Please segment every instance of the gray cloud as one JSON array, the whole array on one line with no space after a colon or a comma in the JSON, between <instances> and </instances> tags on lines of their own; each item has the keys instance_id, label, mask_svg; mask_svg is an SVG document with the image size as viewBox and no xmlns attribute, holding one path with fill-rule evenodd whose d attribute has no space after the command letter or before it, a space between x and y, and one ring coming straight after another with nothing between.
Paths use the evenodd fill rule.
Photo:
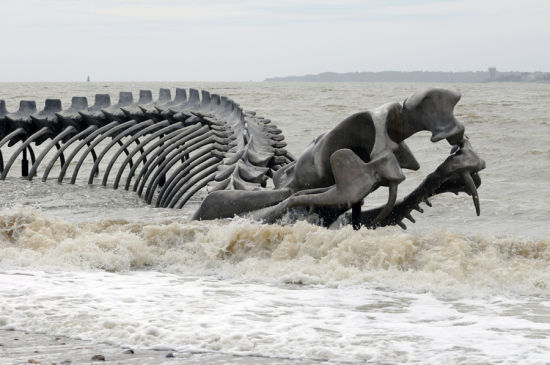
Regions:
<instances>
[{"instance_id":1,"label":"gray cloud","mask_svg":"<svg viewBox=\"0 0 550 365\"><path fill-rule=\"evenodd\" d=\"M336 71L426 70L478 70L493 65L504 70L546 70L550 60L550 52L546 44L550 44L550 3L540 0L511 1L477 0L432 1L278 0L255 1L245 0L182 1L98 0L93 2L72 0L2 0L0 10L3 15L0 30L6 36L3 45L7 57L3 57L0 72L0 81L83 80L88 73L96 80L260 80L269 76Z\"/></svg>"}]
</instances>

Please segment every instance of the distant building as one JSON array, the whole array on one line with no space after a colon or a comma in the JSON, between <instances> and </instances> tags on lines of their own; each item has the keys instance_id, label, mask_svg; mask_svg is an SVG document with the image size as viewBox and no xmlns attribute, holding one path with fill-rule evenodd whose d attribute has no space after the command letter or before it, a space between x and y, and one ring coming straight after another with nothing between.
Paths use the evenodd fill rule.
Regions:
<instances>
[{"instance_id":1,"label":"distant building","mask_svg":"<svg viewBox=\"0 0 550 365\"><path fill-rule=\"evenodd\" d=\"M492 81L496 80L496 76L497 72L496 67L490 67L488 68L489 76L489 80Z\"/></svg>"}]
</instances>

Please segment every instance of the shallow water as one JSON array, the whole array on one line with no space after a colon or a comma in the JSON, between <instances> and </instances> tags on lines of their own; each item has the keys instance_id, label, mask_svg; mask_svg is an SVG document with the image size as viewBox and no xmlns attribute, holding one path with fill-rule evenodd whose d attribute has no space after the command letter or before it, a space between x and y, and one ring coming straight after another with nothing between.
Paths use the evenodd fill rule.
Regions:
<instances>
[{"instance_id":1,"label":"shallow water","mask_svg":"<svg viewBox=\"0 0 550 365\"><path fill-rule=\"evenodd\" d=\"M349 227L329 230L301 222L290 225L263 225L245 220L194 222L188 221L197 201L184 210L153 209L131 192L87 185L85 177L76 185L21 181L14 173L0 185L0 292L4 300L0 305L0 326L147 348L173 348L183 352L200 351L314 360L429 363L546 363L550 355L550 194L550 119L544 107L550 100L550 84L462 84L441 86L461 90L463 97L456 109L474 148L487 163L487 169L481 172L481 217L476 217L471 199L467 195L435 197L406 232L398 228L354 231ZM316 136L325 132L348 115L390 101L400 101L413 91L432 85L412 84L376 84L162 83L98 83L50 84L0 84L0 95L13 111L19 98L35 98L40 105L46 97L60 97L67 106L70 96L151 88L183 86L203 88L235 99L240 105L270 119L284 131L289 150L296 155ZM412 137L408 143L422 167L420 171L409 173L400 188L401 195L411 190L449 154L447 142L431 143L426 132ZM366 205L384 203L386 190L367 198Z\"/></svg>"}]
</instances>

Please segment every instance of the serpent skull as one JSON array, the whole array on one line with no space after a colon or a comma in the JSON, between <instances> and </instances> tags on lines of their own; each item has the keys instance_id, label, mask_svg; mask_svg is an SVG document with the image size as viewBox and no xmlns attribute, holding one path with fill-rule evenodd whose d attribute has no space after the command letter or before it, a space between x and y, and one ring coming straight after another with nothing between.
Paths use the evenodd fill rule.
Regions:
<instances>
[{"instance_id":1,"label":"serpent skull","mask_svg":"<svg viewBox=\"0 0 550 365\"><path fill-rule=\"evenodd\" d=\"M421 211L419 204L434 195L445 192L465 192L472 195L478 216L480 211L477 189L481 182L478 173L486 165L473 150L464 132L464 127L453 115L454 108L461 97L459 93L445 89L434 88L412 94L402 103L387 103L373 110L354 114L344 120L329 132L316 138L298 159L278 170L273 177L274 190L267 189L250 191L240 190L215 191L208 195L195 215L195 219L208 219L228 217L241 214L270 223L274 222L290 210L304 208L320 216L324 225L328 226L345 213L357 229L362 225L373 227L392 224L403 226L403 218L413 219L409 212L413 209ZM412 192L402 200L397 201L397 187L405 178L402 169L418 170L419 163L405 143L406 139L420 131L430 131L432 143L446 139L452 147L451 155ZM389 190L388 202L383 207L364 211L360 210L365 198L372 192L382 186L387 186ZM346 212L352 209L351 216Z\"/></svg>"}]
</instances>

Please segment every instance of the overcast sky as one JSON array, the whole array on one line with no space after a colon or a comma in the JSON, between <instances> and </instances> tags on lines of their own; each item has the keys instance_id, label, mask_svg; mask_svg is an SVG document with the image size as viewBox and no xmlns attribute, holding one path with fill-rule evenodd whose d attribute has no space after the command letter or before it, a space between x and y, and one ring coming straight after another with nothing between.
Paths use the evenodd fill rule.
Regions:
<instances>
[{"instance_id":1,"label":"overcast sky","mask_svg":"<svg viewBox=\"0 0 550 365\"><path fill-rule=\"evenodd\" d=\"M309 74L327 71L343 72L397 70L461 71L484 70L491 65L501 70L550 71L550 0L453 0L445 1L423 0L396 1L370 0L197 0L0 0L0 31L1 36L0 81L83 81L88 74L95 81L259 81L268 77Z\"/></svg>"}]
</instances>

